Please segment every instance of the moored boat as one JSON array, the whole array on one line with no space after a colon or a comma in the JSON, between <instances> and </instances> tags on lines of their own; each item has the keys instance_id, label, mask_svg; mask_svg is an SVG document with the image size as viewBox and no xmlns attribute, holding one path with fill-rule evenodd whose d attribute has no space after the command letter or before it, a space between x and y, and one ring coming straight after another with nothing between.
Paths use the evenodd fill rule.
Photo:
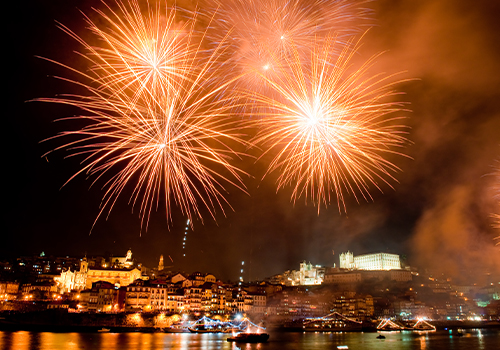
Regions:
<instances>
[{"instance_id":1,"label":"moored boat","mask_svg":"<svg viewBox=\"0 0 500 350\"><path fill-rule=\"evenodd\" d=\"M334 312L326 316L317 318L310 318L303 321L303 325L302 327L303 331L322 332L333 332L356 331L361 331L363 326L360 321L349 318L338 313Z\"/></svg>"},{"instance_id":2,"label":"moored boat","mask_svg":"<svg viewBox=\"0 0 500 350\"><path fill-rule=\"evenodd\" d=\"M167 328L165 328L164 332L167 333L188 333L190 332L187 326L180 324L175 324Z\"/></svg>"},{"instance_id":3,"label":"moored boat","mask_svg":"<svg viewBox=\"0 0 500 350\"><path fill-rule=\"evenodd\" d=\"M418 331L435 331L436 329L436 327L425 320L419 319L412 328L413 330Z\"/></svg>"},{"instance_id":4,"label":"moored boat","mask_svg":"<svg viewBox=\"0 0 500 350\"><path fill-rule=\"evenodd\" d=\"M226 333L231 332L231 328L227 326L221 325L207 325L199 324L188 328L189 332L194 333Z\"/></svg>"}]
</instances>

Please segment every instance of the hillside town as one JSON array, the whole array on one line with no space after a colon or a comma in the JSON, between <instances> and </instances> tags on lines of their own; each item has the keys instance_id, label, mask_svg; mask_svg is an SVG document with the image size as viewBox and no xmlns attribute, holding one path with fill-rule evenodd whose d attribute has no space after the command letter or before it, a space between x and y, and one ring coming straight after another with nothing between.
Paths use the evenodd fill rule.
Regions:
<instances>
[{"instance_id":1,"label":"hillside town","mask_svg":"<svg viewBox=\"0 0 500 350\"><path fill-rule=\"evenodd\" d=\"M245 281L242 276L238 282L224 282L209 272L197 272L187 273L166 268L161 255L157 267L148 268L133 258L132 250L122 256L109 256L59 257L40 255L0 261L0 295L2 312L23 312L56 309L71 313L89 313L116 314L131 313L220 317L247 316L255 320L274 320L283 324L312 317L320 317L334 312L357 321L384 319L408 320L420 318L439 321L456 320L500 320L500 283L491 276L485 275L483 284L461 285L446 276L402 265L397 254L379 253L355 256L350 251L340 255L339 266L326 267L312 264L305 261L298 263L298 270L288 270L260 281Z\"/></svg>"}]
</instances>

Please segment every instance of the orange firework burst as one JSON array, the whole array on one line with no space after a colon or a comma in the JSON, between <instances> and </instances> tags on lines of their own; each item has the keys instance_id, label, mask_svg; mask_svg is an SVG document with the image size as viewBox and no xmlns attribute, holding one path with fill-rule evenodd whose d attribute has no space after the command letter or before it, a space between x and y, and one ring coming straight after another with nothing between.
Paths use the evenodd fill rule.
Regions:
<instances>
[{"instance_id":1,"label":"orange firework burst","mask_svg":"<svg viewBox=\"0 0 500 350\"><path fill-rule=\"evenodd\" d=\"M43 99L39 100L75 106L86 112L77 118L89 122L83 129L61 133L64 135L76 135L79 139L58 148L70 148L77 154L86 154L83 168L69 180L81 173L95 175L97 180L108 174L108 179L105 183L105 193L98 219L106 210L110 212L119 196L128 184L133 189L131 200L133 206L139 206L142 225L147 225L151 210L158 206L159 197L164 196L167 210L167 218L171 220L171 203L175 203L190 220L196 215L201 218L200 205L206 207L213 218L218 207L223 211L224 197L220 179L244 190L240 176L242 172L229 163L231 157L240 155L231 147L243 143L240 124L236 125L229 112L235 103L235 97L224 93L229 82L214 84L216 71L212 68L222 52L220 46L210 51L200 49L204 38L204 33L197 34L194 28L196 18L192 17L176 30L175 11L168 12L164 19L160 14L160 6L150 9L147 16L142 15L138 1L132 0L128 5L118 2L120 12L109 15L97 10L105 24L95 24L89 20L91 30L104 46L100 47L92 46L65 28L75 38L85 47L83 54L93 63L89 74L67 67L81 74L82 80L72 82L88 90L87 95Z\"/></svg>"},{"instance_id":2,"label":"orange firework burst","mask_svg":"<svg viewBox=\"0 0 500 350\"><path fill-rule=\"evenodd\" d=\"M86 50L84 57L90 61L91 79L95 79L95 84L100 85L99 89L114 89L117 93L125 90L137 97L143 93L160 89L179 89L184 80L190 79L193 72L190 65L192 51L196 49L197 42L193 40L194 36L193 27L196 21L196 16L187 17L180 15L176 8L161 7L161 1L153 8L146 2L145 15L137 0L133 0L126 4L117 1L118 13L105 3L109 13L96 9L100 21L95 22L86 16L88 28L98 39L100 46L94 46L84 40L64 25L60 24L60 28L79 42ZM183 14L188 15L186 11L180 10Z\"/></svg>"},{"instance_id":3,"label":"orange firework burst","mask_svg":"<svg viewBox=\"0 0 500 350\"><path fill-rule=\"evenodd\" d=\"M292 201L304 195L318 205L318 212L322 203L328 205L331 201L331 192L335 191L337 204L340 211L345 211L344 197L346 192L358 197L358 193L367 200L371 198L368 187L370 183L380 189L377 179L387 183L395 178L391 174L399 169L383 156L389 154L401 154L393 148L402 146L407 142L403 126L398 124L399 117L390 115L402 110L405 103L392 101L397 92L393 91L393 76L368 76L368 70L373 64L375 57L369 60L358 69L353 71L349 64L360 43L345 46L339 57L332 57L335 38L329 37L321 44L314 44L311 59L306 63L296 51L292 59L287 60L288 67L272 79L262 76L266 83L280 98L274 98L267 95L248 93L256 103L268 111L259 121L262 129L255 139L255 143L263 143L279 151L272 161L266 174L279 169L278 190L289 183L293 186Z\"/></svg>"},{"instance_id":4,"label":"orange firework burst","mask_svg":"<svg viewBox=\"0 0 500 350\"><path fill-rule=\"evenodd\" d=\"M370 24L370 10L362 6L369 1L361 0L342 0L338 1L322 0L300 0L296 1L280 0L269 0L265 1L253 0L229 0L220 2L220 9L221 17L216 22L219 29L213 32L216 36L231 30L231 40L225 43L232 46L231 52L235 52L230 59L237 63L237 74L243 73L246 77L240 82L261 92L262 80L257 76L260 74L268 76L283 68L285 64L284 60L296 51L309 56L310 44L315 38L327 36L330 32L336 32L336 41L345 43L354 35L362 32L361 27Z\"/></svg>"}]
</instances>

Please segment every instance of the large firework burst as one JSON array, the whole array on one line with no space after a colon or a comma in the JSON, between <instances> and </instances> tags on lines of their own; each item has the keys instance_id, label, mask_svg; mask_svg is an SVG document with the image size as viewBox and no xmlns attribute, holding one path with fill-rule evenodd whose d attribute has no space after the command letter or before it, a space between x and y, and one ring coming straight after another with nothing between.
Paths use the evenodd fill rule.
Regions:
<instances>
[{"instance_id":1,"label":"large firework burst","mask_svg":"<svg viewBox=\"0 0 500 350\"><path fill-rule=\"evenodd\" d=\"M78 40L84 47L82 54L92 62L90 72L82 72L69 68L80 73L81 79L72 82L85 88L88 94L44 99L39 100L76 106L85 112L75 118L87 121L87 125L81 129L62 133L62 135L76 135L79 139L59 148L70 148L76 154L85 154L84 166L75 176L82 173L96 176L96 180L106 175L105 192L99 216L111 209L127 185L133 188L131 204L139 206L142 223L147 226L151 210L158 206L159 197L164 196L169 220L171 213L171 206L174 202L191 221L194 216L202 217L199 206L205 206L213 217L217 208L223 209L225 191L220 181L228 182L244 190L239 170L229 163L231 156L239 156L232 148L236 143L244 143L241 137L241 125L236 125L229 112L235 103L235 95L226 95L225 90L230 81L216 85L214 64L222 53L221 45L209 51L201 49L205 34L194 31L196 16L186 19L181 27L177 25L175 10L165 10L166 16L160 15L161 7L147 8L147 15L143 15L138 1L132 0L129 4L118 3L119 12L114 12L109 8L111 15L97 11L102 18L97 24L89 20L90 28L102 46L92 46L66 28L63 29Z\"/></svg>"},{"instance_id":2,"label":"large firework burst","mask_svg":"<svg viewBox=\"0 0 500 350\"><path fill-rule=\"evenodd\" d=\"M375 56L357 69L350 67L351 61L360 43L344 46L338 59L334 53L335 37L330 37L320 44L312 44L313 50L311 58L306 63L297 51L291 59L287 59L287 67L271 79L264 75L260 76L276 94L277 98L261 94L248 94L266 113L259 121L261 129L255 141L278 151L268 168L268 173L279 169L278 189L289 184L293 186L292 201L303 195L318 205L318 212L322 204L328 205L332 200L331 195L334 191L339 211L345 211L344 196L348 193L370 199L369 184L380 189L378 180L389 184L389 180L395 180L392 174L399 169L384 157L390 154L401 154L393 148L403 146L406 142L404 127L399 123L401 118L392 114L403 109L405 103L393 101L397 93L392 89L395 82L393 76L369 75L369 69L374 63Z\"/></svg>"},{"instance_id":3,"label":"large firework burst","mask_svg":"<svg viewBox=\"0 0 500 350\"><path fill-rule=\"evenodd\" d=\"M221 36L231 30L230 39L225 43L231 46L232 55L229 60L228 64L233 65L236 74L245 73L245 78L240 82L261 92L262 83L257 73L268 76L281 69L286 65L285 59L291 55L298 53L308 56L310 51L310 43L316 38L324 37L333 32L336 32L336 40L339 44L334 49L341 48L340 43L346 44L352 36L364 31L363 27L371 24L371 11L364 6L369 1L363 0L341 0L337 1L323 0L269 0L265 1L255 0L228 0L220 2L220 15L215 22L216 27L214 40L218 41Z\"/></svg>"}]
</instances>

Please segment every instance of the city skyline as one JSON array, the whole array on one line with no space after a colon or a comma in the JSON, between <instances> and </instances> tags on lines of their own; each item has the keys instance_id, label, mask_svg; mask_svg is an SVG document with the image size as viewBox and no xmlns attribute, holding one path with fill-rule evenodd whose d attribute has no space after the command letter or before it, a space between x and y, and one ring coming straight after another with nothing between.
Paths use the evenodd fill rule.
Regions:
<instances>
[{"instance_id":1,"label":"city skyline","mask_svg":"<svg viewBox=\"0 0 500 350\"><path fill-rule=\"evenodd\" d=\"M61 151L41 156L61 144L55 140L39 143L65 129L65 122L52 122L75 112L67 107L25 101L66 93L60 81L49 76L67 76L68 72L35 56L81 65L73 51L80 49L76 42L56 27L55 20L82 34L84 21L80 12L91 13L91 6L100 6L98 1L56 1L46 4L30 1L14 11L24 15L15 26L15 36L6 40L13 49L12 68L7 73L10 87L8 105L8 145L15 145L4 161L7 166L7 220L0 256L37 254L74 255L111 253L120 254L131 248L136 258L149 266L156 266L161 255L172 258L175 268L188 271L204 270L224 279L236 280L239 275L241 261L245 261L248 275L257 279L292 268L303 260L327 266L338 263L338 253L349 250L359 253L389 252L408 256L411 265L423 266L423 262L431 260L449 272L465 269L491 269L500 266L498 247L493 239L499 232L492 227L490 215L495 207L489 192L493 179L487 175L500 155L499 67L500 49L493 44L500 28L496 20L499 5L484 1L474 4L464 1L444 1L438 4L428 1L412 3L377 0L366 5L373 9L375 26L366 33L360 57L366 58L378 52L388 50L377 61L377 67L388 72L407 71L404 78L417 78L401 87L413 113L407 113L411 144L404 151L413 159L399 158L393 160L401 170L392 188L382 185L383 194L371 188L374 201L356 203L353 197L346 198L347 213L340 214L336 204L320 210L300 198L294 205L290 200L291 187L276 193L277 173L263 179L265 164L244 159L238 165L256 177L244 179L249 195L230 187L228 195L234 211L226 207L226 217L219 211L216 216L217 224L207 217L203 225L198 218L185 236L186 217L177 210L173 210L171 224L166 221L164 203L152 213L148 230L142 229L139 214L128 205L126 195L119 200L107 220L100 218L92 230L102 196L99 182L89 190L92 181L80 176L61 187L80 167L78 157L63 159L70 153Z\"/></svg>"}]
</instances>

